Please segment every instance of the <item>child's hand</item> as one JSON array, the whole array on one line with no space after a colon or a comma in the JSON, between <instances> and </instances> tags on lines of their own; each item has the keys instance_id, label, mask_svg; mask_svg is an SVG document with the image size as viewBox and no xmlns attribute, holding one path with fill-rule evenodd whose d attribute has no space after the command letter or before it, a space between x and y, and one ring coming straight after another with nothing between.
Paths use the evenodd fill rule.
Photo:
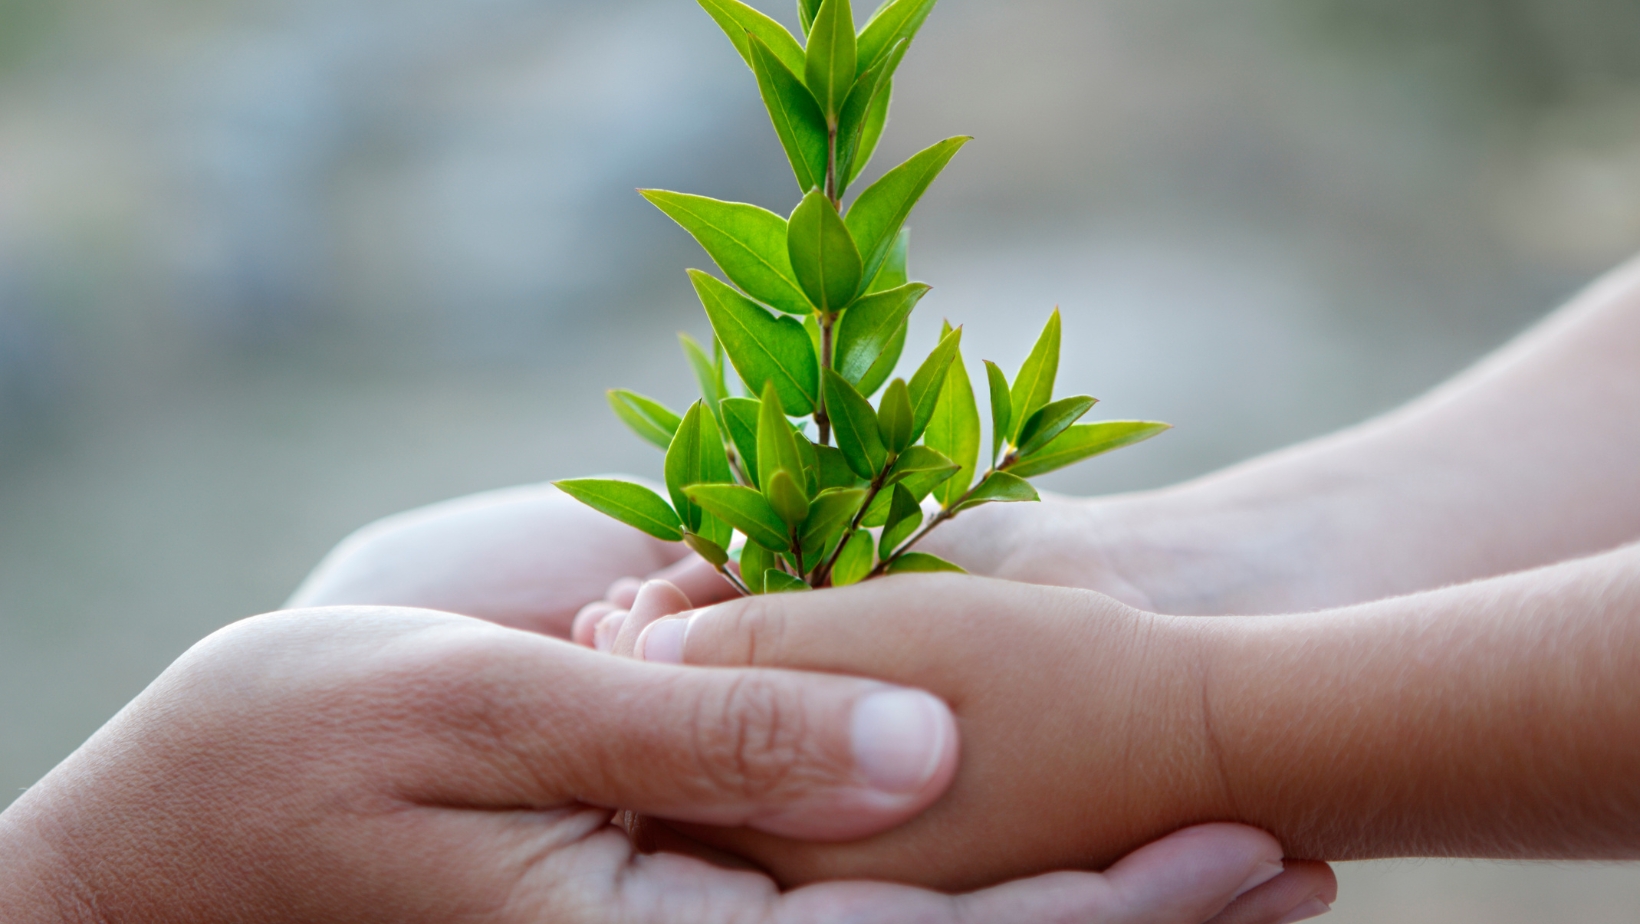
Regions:
<instances>
[{"instance_id":1,"label":"child's hand","mask_svg":"<svg viewBox=\"0 0 1640 924\"><path fill-rule=\"evenodd\" d=\"M790 885L849 875L902 880L954 890L1050 869L1101 868L1139 845L1189 825L1231 816L1203 717L1200 676L1187 623L1133 610L1094 594L974 579L920 577L888 579L840 591L760 597L698 612L687 619L662 618L688 603L673 587L648 585L605 645L617 654L700 665L782 667L867 676L926 689L948 701L961 727L961 770L947 797L923 816L888 834L852 844L818 847L752 833L683 828L689 836L754 859ZM1280 900L1331 902L1336 889L1324 865L1299 865L1277 888ZM885 753L885 766L914 786L920 768L898 765ZM908 749L920 743L907 731Z\"/></svg>"}]
</instances>

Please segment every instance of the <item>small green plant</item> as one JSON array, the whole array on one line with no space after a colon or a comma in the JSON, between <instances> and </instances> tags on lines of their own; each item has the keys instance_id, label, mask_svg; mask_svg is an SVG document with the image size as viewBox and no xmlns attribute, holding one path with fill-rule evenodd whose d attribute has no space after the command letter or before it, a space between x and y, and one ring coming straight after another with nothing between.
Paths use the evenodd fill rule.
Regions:
<instances>
[{"instance_id":1,"label":"small green plant","mask_svg":"<svg viewBox=\"0 0 1640 924\"><path fill-rule=\"evenodd\" d=\"M665 482L671 502L641 485L616 480L572 480L557 483L570 496L662 540L687 543L745 594L762 594L852 584L881 574L961 570L914 547L930 530L984 504L1040 500L1027 479L1157 435L1168 425L1134 420L1079 424L1096 402L1091 396L1053 399L1062 326L1057 309L1012 384L994 363L986 363L991 412L988 464L976 480L982 449L981 418L960 348L962 331L946 324L938 345L909 379L891 379L906 343L909 317L930 286L908 280L906 220L921 197L968 138L942 140L886 174L844 206L845 198L870 161L887 122L895 72L937 0L887 0L857 33L850 0L798 0L805 45L776 21L738 0L700 0L751 69L804 197L788 219L756 206L650 189L641 194L694 236L730 282L695 269L688 272L715 334L710 347L680 336L703 397L682 415L629 390L609 393L614 410L637 434L665 450ZM730 392L730 365L747 388L746 397Z\"/></svg>"}]
</instances>

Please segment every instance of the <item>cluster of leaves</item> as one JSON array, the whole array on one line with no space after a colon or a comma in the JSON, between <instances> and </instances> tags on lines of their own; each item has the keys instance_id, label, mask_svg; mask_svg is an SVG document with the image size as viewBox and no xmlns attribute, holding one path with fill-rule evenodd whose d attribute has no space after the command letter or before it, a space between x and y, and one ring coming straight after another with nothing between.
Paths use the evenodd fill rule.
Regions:
<instances>
[{"instance_id":1,"label":"cluster of leaves","mask_svg":"<svg viewBox=\"0 0 1640 924\"><path fill-rule=\"evenodd\" d=\"M913 156L843 205L844 197L869 162L886 125L895 71L936 0L887 0L858 32L849 0L799 0L806 45L775 21L738 0L700 0L751 68L804 198L788 218L754 206L654 189L642 194L696 238L730 282L695 269L688 272L715 332L711 347L681 338L703 397L682 415L628 390L610 392L612 408L635 432L666 451L665 478L668 498L631 482L589 479L558 482L566 493L661 540L687 543L744 592L755 594L847 585L881 574L961 569L913 548L929 531L965 511L989 503L1039 500L1027 479L1148 438L1168 428L1164 424L1126 421L1079 424L1096 402L1090 396L1052 399L1060 353L1060 318L1057 310L1012 384L996 365L986 362L992 425L989 464L979 478L982 418L960 350L962 331L946 325L938 345L909 379L891 378L905 347L910 315L930 287L908 280L908 218L919 199L969 138L949 138ZM729 366L747 388L744 396L730 393Z\"/></svg>"}]
</instances>

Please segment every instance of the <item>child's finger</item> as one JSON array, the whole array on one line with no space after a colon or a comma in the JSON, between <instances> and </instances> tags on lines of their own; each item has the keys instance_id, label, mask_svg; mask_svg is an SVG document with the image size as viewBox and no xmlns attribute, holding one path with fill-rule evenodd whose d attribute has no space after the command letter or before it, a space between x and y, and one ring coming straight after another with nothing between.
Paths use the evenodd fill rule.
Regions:
<instances>
[{"instance_id":1,"label":"child's finger","mask_svg":"<svg viewBox=\"0 0 1640 924\"><path fill-rule=\"evenodd\" d=\"M597 601L582 608L575 617L572 624L571 638L574 643L583 647L591 648L595 647L595 634L598 623L618 608L606 601Z\"/></svg>"},{"instance_id":2,"label":"child's finger","mask_svg":"<svg viewBox=\"0 0 1640 924\"><path fill-rule=\"evenodd\" d=\"M594 647L598 652L608 653L612 652L622 626L629 615L628 610L616 610L609 613L599 620L594 631Z\"/></svg>"},{"instance_id":3,"label":"child's finger","mask_svg":"<svg viewBox=\"0 0 1640 924\"><path fill-rule=\"evenodd\" d=\"M1337 881L1332 869L1325 863L1306 861L1287 861L1282 875L1240 897L1207 924L1281 924L1310 919L1328 911L1337 898Z\"/></svg>"},{"instance_id":4,"label":"child's finger","mask_svg":"<svg viewBox=\"0 0 1640 924\"><path fill-rule=\"evenodd\" d=\"M664 581L651 581L644 584L636 596L632 607L615 638L610 652L621 657L634 657L639 636L648 625L664 617L692 609L689 597L673 585Z\"/></svg>"},{"instance_id":5,"label":"child's finger","mask_svg":"<svg viewBox=\"0 0 1640 924\"><path fill-rule=\"evenodd\" d=\"M643 584L643 579L636 577L624 577L611 584L605 594L605 602L609 603L619 609L630 609L635 602L637 595Z\"/></svg>"},{"instance_id":6,"label":"child's finger","mask_svg":"<svg viewBox=\"0 0 1640 924\"><path fill-rule=\"evenodd\" d=\"M648 576L647 580L667 581L685 594L698 607L709 606L735 598L739 594L712 565L697 555L691 555L670 566Z\"/></svg>"}]
</instances>

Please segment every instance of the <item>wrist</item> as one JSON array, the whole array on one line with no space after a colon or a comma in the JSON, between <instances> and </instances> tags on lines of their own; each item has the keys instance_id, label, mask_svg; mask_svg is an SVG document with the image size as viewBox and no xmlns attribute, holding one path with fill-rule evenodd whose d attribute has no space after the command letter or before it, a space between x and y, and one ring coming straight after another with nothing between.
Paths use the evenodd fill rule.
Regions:
<instances>
[{"instance_id":1,"label":"wrist","mask_svg":"<svg viewBox=\"0 0 1640 924\"><path fill-rule=\"evenodd\" d=\"M101 924L68 856L39 831L37 790L26 794L0 816L0 919L10 924Z\"/></svg>"}]
</instances>

